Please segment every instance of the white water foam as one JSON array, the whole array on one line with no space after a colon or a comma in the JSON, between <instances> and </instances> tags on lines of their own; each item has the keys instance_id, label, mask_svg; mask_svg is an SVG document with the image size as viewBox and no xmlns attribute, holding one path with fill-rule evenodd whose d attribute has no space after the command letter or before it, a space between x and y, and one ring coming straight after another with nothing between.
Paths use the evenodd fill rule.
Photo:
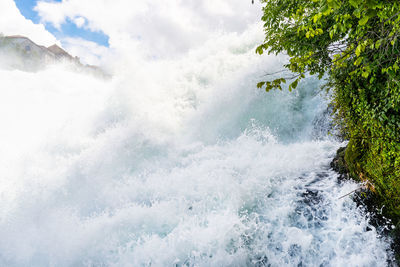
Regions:
<instances>
[{"instance_id":1,"label":"white water foam","mask_svg":"<svg viewBox=\"0 0 400 267\"><path fill-rule=\"evenodd\" d=\"M327 168L339 144L328 138L320 142L312 138L313 121L326 107L326 101L318 92L318 82L310 78L293 93L276 91L266 94L255 87L266 71L281 68L280 58L255 56L254 49L262 40L262 33L256 27L241 35L225 34L181 58L172 60L131 62L110 81L105 82L56 67L32 74L18 71L0 70L0 122L2 126L0 138L0 266L387 266L389 246L349 198L337 199L342 195L353 190L357 185L350 183L338 185L335 174Z\"/></svg>"}]
</instances>

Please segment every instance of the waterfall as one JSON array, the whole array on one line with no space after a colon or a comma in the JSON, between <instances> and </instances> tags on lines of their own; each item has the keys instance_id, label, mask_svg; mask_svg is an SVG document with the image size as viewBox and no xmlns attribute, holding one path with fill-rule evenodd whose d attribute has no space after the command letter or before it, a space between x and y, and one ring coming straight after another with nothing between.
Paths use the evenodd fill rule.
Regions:
<instances>
[{"instance_id":1,"label":"waterfall","mask_svg":"<svg viewBox=\"0 0 400 267\"><path fill-rule=\"evenodd\" d=\"M181 56L167 59L129 58L116 63L113 79L104 81L57 65L34 73L5 69L0 70L0 121L2 128L0 137L0 266L386 266L392 257L388 242L349 197L338 199L358 187L355 182L337 183L337 174L328 167L341 143L327 134L329 116L326 111L329 96L319 91L322 81L310 76L293 93L286 90L266 92L256 88L257 81L269 78L264 74L282 69L286 58L282 56L257 56L254 51L264 37L259 23L240 34L224 33Z\"/></svg>"}]
</instances>

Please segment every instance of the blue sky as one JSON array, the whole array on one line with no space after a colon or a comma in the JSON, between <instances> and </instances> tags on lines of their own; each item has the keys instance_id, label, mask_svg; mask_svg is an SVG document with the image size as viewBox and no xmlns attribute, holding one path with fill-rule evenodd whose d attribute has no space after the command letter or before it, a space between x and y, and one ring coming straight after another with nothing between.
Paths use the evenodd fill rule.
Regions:
<instances>
[{"instance_id":1,"label":"blue sky","mask_svg":"<svg viewBox=\"0 0 400 267\"><path fill-rule=\"evenodd\" d=\"M101 32L93 32L89 30L82 28L78 28L72 21L68 20L62 25L60 31L47 22L45 25L46 29L50 32L57 38L61 40L66 37L79 37L89 41L91 41L104 46L109 46L109 39L106 35ZM34 8L36 5L37 0L14 0L22 15L26 18L31 20L35 23L40 23L40 18ZM54 2L61 2L61 0L51 0Z\"/></svg>"}]
</instances>

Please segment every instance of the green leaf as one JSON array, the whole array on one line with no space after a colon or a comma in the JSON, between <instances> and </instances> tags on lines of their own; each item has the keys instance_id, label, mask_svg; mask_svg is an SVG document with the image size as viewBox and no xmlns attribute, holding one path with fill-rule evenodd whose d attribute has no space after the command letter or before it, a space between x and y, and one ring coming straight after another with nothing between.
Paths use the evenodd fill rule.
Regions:
<instances>
[{"instance_id":1,"label":"green leaf","mask_svg":"<svg viewBox=\"0 0 400 267\"><path fill-rule=\"evenodd\" d=\"M328 6L331 8L336 9L340 8L340 5L337 0L327 0Z\"/></svg>"},{"instance_id":2,"label":"green leaf","mask_svg":"<svg viewBox=\"0 0 400 267\"><path fill-rule=\"evenodd\" d=\"M355 51L356 56L359 57L361 53L362 47L361 45L358 45Z\"/></svg>"},{"instance_id":3,"label":"green leaf","mask_svg":"<svg viewBox=\"0 0 400 267\"><path fill-rule=\"evenodd\" d=\"M362 77L367 78L368 78L369 74L369 72L362 72Z\"/></svg>"},{"instance_id":4,"label":"green leaf","mask_svg":"<svg viewBox=\"0 0 400 267\"><path fill-rule=\"evenodd\" d=\"M359 25L362 26L366 24L368 22L369 18L368 16L364 16L363 18L359 20Z\"/></svg>"},{"instance_id":5,"label":"green leaf","mask_svg":"<svg viewBox=\"0 0 400 267\"><path fill-rule=\"evenodd\" d=\"M292 82L289 86L289 91L293 91L291 90L294 89L298 86L299 79L296 79L296 80Z\"/></svg>"},{"instance_id":6,"label":"green leaf","mask_svg":"<svg viewBox=\"0 0 400 267\"><path fill-rule=\"evenodd\" d=\"M257 88L262 88L265 84L265 82L261 82L257 83Z\"/></svg>"},{"instance_id":7,"label":"green leaf","mask_svg":"<svg viewBox=\"0 0 400 267\"><path fill-rule=\"evenodd\" d=\"M397 63L394 63L393 68L396 73L399 68L399 65L398 67Z\"/></svg>"},{"instance_id":8,"label":"green leaf","mask_svg":"<svg viewBox=\"0 0 400 267\"><path fill-rule=\"evenodd\" d=\"M363 57L359 57L354 63L355 66L359 66L361 63L363 59Z\"/></svg>"},{"instance_id":9,"label":"green leaf","mask_svg":"<svg viewBox=\"0 0 400 267\"><path fill-rule=\"evenodd\" d=\"M353 7L357 8L359 6L360 2L359 0L349 0L349 2Z\"/></svg>"},{"instance_id":10,"label":"green leaf","mask_svg":"<svg viewBox=\"0 0 400 267\"><path fill-rule=\"evenodd\" d=\"M261 45L262 46L258 46L256 49L256 53L258 53L260 55L264 54L263 53L263 46Z\"/></svg>"},{"instance_id":11,"label":"green leaf","mask_svg":"<svg viewBox=\"0 0 400 267\"><path fill-rule=\"evenodd\" d=\"M380 46L382 42L382 39L378 39L380 40L377 40L375 44L375 48L378 49Z\"/></svg>"}]
</instances>

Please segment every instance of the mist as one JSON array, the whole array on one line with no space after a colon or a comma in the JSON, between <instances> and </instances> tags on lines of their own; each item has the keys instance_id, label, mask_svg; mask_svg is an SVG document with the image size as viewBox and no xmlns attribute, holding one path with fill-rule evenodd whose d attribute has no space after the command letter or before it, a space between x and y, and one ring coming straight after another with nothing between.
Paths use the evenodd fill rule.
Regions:
<instances>
[{"instance_id":1,"label":"mist","mask_svg":"<svg viewBox=\"0 0 400 267\"><path fill-rule=\"evenodd\" d=\"M255 86L267 73L282 69L286 59L283 55L258 56L254 50L264 39L261 23L244 19L239 26L229 15L224 27L214 30L217 18L208 13L199 16L210 23L201 29L200 39L166 32L161 44L151 45L160 31L156 26L143 29L142 40L128 31L121 34L126 22L102 28L110 36L110 47L98 63L110 76L107 80L71 67L68 62L50 64L34 70L12 68L3 58L0 70L0 123L2 127L0 137L0 265L9 266L247 266L280 265L385 266L390 257L389 246L351 199L336 199L359 186L350 182L338 184L336 173L329 169L329 164L341 142L328 135L327 124L317 125L317 121L328 121L326 113L329 96L319 90L322 81L309 76L294 93L287 90L266 93ZM314 205L304 199L304 192L317 191L322 202ZM193 1L183 4L176 0L172 6L182 8L179 3L193 11L198 5ZM37 9L59 8L62 4L39 2ZM85 13L93 21L91 27L100 27L102 21ZM167 16L167 27L183 20ZM7 53L8 62L19 60ZM142 15L126 21L141 20ZM65 16L76 16L72 11ZM232 14L240 13L237 7Z\"/></svg>"}]
</instances>

